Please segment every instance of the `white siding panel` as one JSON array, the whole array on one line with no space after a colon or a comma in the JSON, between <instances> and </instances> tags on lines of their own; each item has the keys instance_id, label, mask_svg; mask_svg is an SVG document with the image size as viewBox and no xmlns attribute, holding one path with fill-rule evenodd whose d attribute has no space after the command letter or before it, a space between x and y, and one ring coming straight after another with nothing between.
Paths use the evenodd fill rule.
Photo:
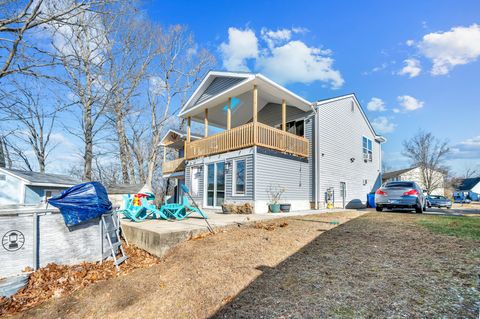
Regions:
<instances>
[{"instance_id":1,"label":"white siding panel","mask_svg":"<svg viewBox=\"0 0 480 319\"><path fill-rule=\"evenodd\" d=\"M346 182L346 201L347 207L357 207L366 204L367 194L375 189L380 184L380 172L381 168L380 157L381 148L379 143L375 141L375 137L364 118L358 106L351 97L327 103L318 106L319 126L318 132L319 148L319 155L318 153L320 179L319 183L320 201L324 203L325 193L328 188L333 187L335 194L335 206L342 206L342 201L340 195L340 182ZM373 143L373 161L364 163L362 150L362 135L370 138Z\"/></svg>"}]
</instances>

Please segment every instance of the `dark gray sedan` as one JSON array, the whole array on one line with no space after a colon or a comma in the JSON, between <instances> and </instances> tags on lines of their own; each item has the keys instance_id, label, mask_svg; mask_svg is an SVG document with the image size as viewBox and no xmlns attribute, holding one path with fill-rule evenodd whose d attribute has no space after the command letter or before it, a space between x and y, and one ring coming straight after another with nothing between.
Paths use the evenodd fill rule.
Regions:
<instances>
[{"instance_id":1,"label":"dark gray sedan","mask_svg":"<svg viewBox=\"0 0 480 319\"><path fill-rule=\"evenodd\" d=\"M394 182L388 182L381 186L375 193L375 202L377 211L381 211L384 209L407 209L414 210L418 213L421 213L426 210L426 200L422 190L415 182L407 181L396 181Z\"/></svg>"},{"instance_id":2,"label":"dark gray sedan","mask_svg":"<svg viewBox=\"0 0 480 319\"><path fill-rule=\"evenodd\" d=\"M436 195L428 195L426 198L427 203L427 207L436 207L440 208L444 207L448 209L450 209L452 206L452 201L448 199L444 196Z\"/></svg>"}]
</instances>

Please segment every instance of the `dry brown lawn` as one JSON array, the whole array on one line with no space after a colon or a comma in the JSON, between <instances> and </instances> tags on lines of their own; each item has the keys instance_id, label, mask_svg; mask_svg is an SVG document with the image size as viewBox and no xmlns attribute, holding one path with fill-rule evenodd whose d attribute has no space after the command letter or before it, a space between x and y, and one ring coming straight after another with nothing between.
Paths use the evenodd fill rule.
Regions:
<instances>
[{"instance_id":1,"label":"dry brown lawn","mask_svg":"<svg viewBox=\"0 0 480 319\"><path fill-rule=\"evenodd\" d=\"M69 295L53 299L35 308L17 315L22 318L206 318L312 318L326 317L343 318L414 318L418 317L477 318L479 294L477 285L478 267L480 260L479 241L432 233L418 223L419 219L430 217L411 214L342 212L289 218L240 227L186 242L176 248L158 264L146 269L135 270L127 275L94 284ZM337 227L331 221L344 223Z\"/></svg>"}]
</instances>

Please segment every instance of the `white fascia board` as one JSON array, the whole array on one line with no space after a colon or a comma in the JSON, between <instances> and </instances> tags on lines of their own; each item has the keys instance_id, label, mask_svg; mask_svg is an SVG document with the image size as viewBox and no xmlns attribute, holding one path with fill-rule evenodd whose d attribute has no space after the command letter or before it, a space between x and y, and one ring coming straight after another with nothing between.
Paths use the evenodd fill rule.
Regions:
<instances>
[{"instance_id":1,"label":"white fascia board","mask_svg":"<svg viewBox=\"0 0 480 319\"><path fill-rule=\"evenodd\" d=\"M211 83L210 79L214 77L222 76L229 77L247 78L252 77L252 74L246 73L231 72L217 71L209 71L193 93L182 108L179 113L179 117L183 117L187 112L185 112L192 102L197 99L199 94L203 91L207 83L209 84ZM195 108L189 110L189 111L195 109Z\"/></svg>"},{"instance_id":2,"label":"white fascia board","mask_svg":"<svg viewBox=\"0 0 480 319\"><path fill-rule=\"evenodd\" d=\"M169 129L165 135L163 137L159 143L160 146L163 146L164 144L164 140L170 135L168 134L174 133L184 138L186 137L186 134L183 133L175 130L173 129ZM192 134L190 135L191 139L200 139L201 137L197 135Z\"/></svg>"},{"instance_id":3,"label":"white fascia board","mask_svg":"<svg viewBox=\"0 0 480 319\"><path fill-rule=\"evenodd\" d=\"M0 168L0 172L4 173L8 175L16 178L21 180L22 181L27 183L29 182L28 180L13 173L9 171L2 168Z\"/></svg>"},{"instance_id":4,"label":"white fascia board","mask_svg":"<svg viewBox=\"0 0 480 319\"><path fill-rule=\"evenodd\" d=\"M273 81L261 74L256 74L256 78L281 91L288 95L302 104L307 107L311 110L313 109L312 103L299 96L286 88Z\"/></svg>"},{"instance_id":5,"label":"white fascia board","mask_svg":"<svg viewBox=\"0 0 480 319\"><path fill-rule=\"evenodd\" d=\"M380 135L376 134L376 133L366 115L360 103L356 97L356 95L352 93L353 94L348 94L346 95L333 98L316 102L315 104L317 107L326 104L340 100L348 98L352 98L354 100L358 107L364 119L369 127L369 128L374 136L376 141L382 143L386 142L387 140L386 138Z\"/></svg>"},{"instance_id":6,"label":"white fascia board","mask_svg":"<svg viewBox=\"0 0 480 319\"><path fill-rule=\"evenodd\" d=\"M189 115L189 114L196 113L195 111L204 109L206 105L214 104L225 98L226 98L230 95L233 95L230 93L253 81L253 77L250 78L250 79L242 81L236 85L228 89L217 95L212 97L193 107L185 111L182 111L179 115L179 117L185 117Z\"/></svg>"},{"instance_id":7,"label":"white fascia board","mask_svg":"<svg viewBox=\"0 0 480 319\"><path fill-rule=\"evenodd\" d=\"M65 187L69 188L76 185L77 184L61 184L43 183L27 183L24 185L30 186L34 186L51 187Z\"/></svg>"}]
</instances>

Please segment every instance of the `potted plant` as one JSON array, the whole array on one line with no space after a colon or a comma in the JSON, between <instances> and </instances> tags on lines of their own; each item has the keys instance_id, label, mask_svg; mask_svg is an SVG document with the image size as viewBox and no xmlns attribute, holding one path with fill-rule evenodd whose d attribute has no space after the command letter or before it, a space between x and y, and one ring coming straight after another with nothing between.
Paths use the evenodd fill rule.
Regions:
<instances>
[{"instance_id":1,"label":"potted plant","mask_svg":"<svg viewBox=\"0 0 480 319\"><path fill-rule=\"evenodd\" d=\"M280 204L280 210L283 212L290 212L291 206L291 204L289 203L282 203L284 204Z\"/></svg>"},{"instance_id":2,"label":"potted plant","mask_svg":"<svg viewBox=\"0 0 480 319\"><path fill-rule=\"evenodd\" d=\"M270 201L268 206L271 213L279 213L280 211L280 206L279 202L281 198L286 189L278 185L269 185L267 191L269 198Z\"/></svg>"}]
</instances>

